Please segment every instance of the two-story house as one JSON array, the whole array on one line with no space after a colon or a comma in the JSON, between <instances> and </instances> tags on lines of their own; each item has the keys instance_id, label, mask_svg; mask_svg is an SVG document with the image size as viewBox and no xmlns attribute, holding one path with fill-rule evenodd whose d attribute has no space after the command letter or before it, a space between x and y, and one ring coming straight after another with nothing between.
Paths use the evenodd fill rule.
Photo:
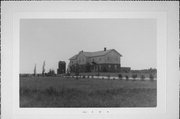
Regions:
<instances>
[{"instance_id":1,"label":"two-story house","mask_svg":"<svg viewBox=\"0 0 180 119\"><path fill-rule=\"evenodd\" d=\"M107 49L105 47L104 50L100 51L92 52L88 52L80 51L80 52L69 59L70 60L69 65L69 71L72 72L119 72L121 67L121 59L122 55L114 49L105 50Z\"/></svg>"}]
</instances>

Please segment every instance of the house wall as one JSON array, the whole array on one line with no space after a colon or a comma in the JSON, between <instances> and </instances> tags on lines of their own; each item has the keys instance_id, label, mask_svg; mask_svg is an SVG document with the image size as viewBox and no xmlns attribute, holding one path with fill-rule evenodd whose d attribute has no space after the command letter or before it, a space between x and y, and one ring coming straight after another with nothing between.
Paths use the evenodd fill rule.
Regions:
<instances>
[{"instance_id":1,"label":"house wall","mask_svg":"<svg viewBox=\"0 0 180 119\"><path fill-rule=\"evenodd\" d=\"M102 64L106 62L105 57L106 56L96 56L98 57L93 57L89 58L89 62L93 62L93 61L99 64Z\"/></svg>"},{"instance_id":2,"label":"house wall","mask_svg":"<svg viewBox=\"0 0 180 119\"><path fill-rule=\"evenodd\" d=\"M92 66L91 69L92 72L119 72L120 70L120 64L110 64L106 63L104 64L100 64Z\"/></svg>"},{"instance_id":3,"label":"house wall","mask_svg":"<svg viewBox=\"0 0 180 119\"><path fill-rule=\"evenodd\" d=\"M119 54L114 51L112 51L105 56L106 63L115 64L120 64L120 58Z\"/></svg>"},{"instance_id":4,"label":"house wall","mask_svg":"<svg viewBox=\"0 0 180 119\"><path fill-rule=\"evenodd\" d=\"M121 65L120 62L120 56L116 51L112 50L112 51L105 55L93 57L88 57L84 56L83 52L82 51L80 52L79 53L76 60L72 59L70 61L71 72L77 72L77 67L73 66L73 65L77 63L78 65L78 72L119 72L120 70ZM90 66L87 66L87 64L88 62ZM94 61L96 64L91 63Z\"/></svg>"},{"instance_id":5,"label":"house wall","mask_svg":"<svg viewBox=\"0 0 180 119\"><path fill-rule=\"evenodd\" d=\"M80 53L77 58L77 61L79 65L82 65L87 63L87 57L85 56L81 53Z\"/></svg>"},{"instance_id":6,"label":"house wall","mask_svg":"<svg viewBox=\"0 0 180 119\"><path fill-rule=\"evenodd\" d=\"M75 59L71 59L69 64L70 66L76 64L77 62L77 60Z\"/></svg>"}]
</instances>

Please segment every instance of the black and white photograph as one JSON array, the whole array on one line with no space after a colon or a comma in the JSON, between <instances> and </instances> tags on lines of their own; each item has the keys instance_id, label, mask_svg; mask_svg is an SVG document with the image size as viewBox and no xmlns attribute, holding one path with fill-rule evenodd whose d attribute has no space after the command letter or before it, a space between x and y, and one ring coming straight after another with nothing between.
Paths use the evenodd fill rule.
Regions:
<instances>
[{"instance_id":1,"label":"black and white photograph","mask_svg":"<svg viewBox=\"0 0 180 119\"><path fill-rule=\"evenodd\" d=\"M1 26L2 30L1 55L2 60L1 73L1 115L2 118L16 119L50 119L68 119L72 118L77 119L81 118L98 119L104 118L147 119L157 119L161 118L168 119L175 119L179 118L179 69L180 62L179 47L179 7L179 2L161 1L152 2L148 1L60 1L20 1L7 2L2 2L1 9L2 13Z\"/></svg>"},{"instance_id":2,"label":"black and white photograph","mask_svg":"<svg viewBox=\"0 0 180 119\"><path fill-rule=\"evenodd\" d=\"M20 107L156 107L157 103L157 88L156 81L157 77L156 58L156 19L21 19L20 22Z\"/></svg>"}]
</instances>

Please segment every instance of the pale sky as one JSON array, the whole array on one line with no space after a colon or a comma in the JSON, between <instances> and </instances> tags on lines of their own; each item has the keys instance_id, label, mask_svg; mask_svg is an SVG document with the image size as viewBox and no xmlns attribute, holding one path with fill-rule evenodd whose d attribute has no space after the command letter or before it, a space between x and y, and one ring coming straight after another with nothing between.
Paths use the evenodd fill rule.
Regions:
<instances>
[{"instance_id":1,"label":"pale sky","mask_svg":"<svg viewBox=\"0 0 180 119\"><path fill-rule=\"evenodd\" d=\"M151 67L156 69L156 55L157 51L156 46L156 19L21 19L20 24L20 73L33 73L34 67L36 63L37 73L42 73L42 67L44 59L46 63L46 72L53 68L56 72L58 65L58 61L63 60L68 65L69 61L68 59L82 50L91 52L102 50L106 47L108 49L114 49L124 56L121 59L121 63L122 67L130 67L133 69L146 69Z\"/></svg>"}]
</instances>

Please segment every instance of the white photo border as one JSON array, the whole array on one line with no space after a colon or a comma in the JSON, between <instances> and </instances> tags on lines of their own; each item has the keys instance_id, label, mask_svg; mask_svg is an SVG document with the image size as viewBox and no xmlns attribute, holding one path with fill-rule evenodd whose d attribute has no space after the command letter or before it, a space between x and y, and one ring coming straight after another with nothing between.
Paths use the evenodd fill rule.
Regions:
<instances>
[{"instance_id":1,"label":"white photo border","mask_svg":"<svg viewBox=\"0 0 180 119\"><path fill-rule=\"evenodd\" d=\"M13 19L8 28L12 28L11 34L13 39L7 42L4 41L2 45L6 45L9 43L8 47L12 46L12 52L10 61L5 62L12 62L12 68L13 68L12 75L12 79L7 80L6 83L10 82L9 83L12 87L10 91L10 97L12 97L11 107L10 111L10 115L14 118L18 118L22 119L27 118L27 119L34 118L41 118L41 117L46 119L51 118L55 119L60 117L63 118L83 118L88 116L88 118L117 118L120 116L130 119L138 118L140 119L145 117L149 118L158 116L165 117L167 112L167 97L168 95L167 91L170 87L166 85L168 85L167 80L171 80L167 78L168 73L167 64L169 61L168 57L169 51L166 50L170 47L168 44L170 41L167 34L168 30L167 23L168 25L168 15L166 11L157 11L149 10L143 11L143 9L136 11L131 10L127 11L129 7L127 3L127 9L122 11L114 10L116 11L108 11L108 7L107 11L91 10L90 11L82 10L59 10L58 12L54 12L46 10L41 10L37 12L32 10L22 11L20 12L15 10L11 17ZM20 108L19 105L19 48L20 22L21 19L117 19L115 18L142 19L156 19L157 23L157 107L153 107L149 108L149 107L144 108L139 107L133 108ZM2 75L7 79L8 75L6 71L3 75L4 70L2 70ZM8 87L2 85L2 91L7 89ZM3 104L3 98L2 103L2 110L5 108ZM3 53L8 49L4 48L2 52ZM89 113L93 111L95 113ZM71 2L72 4L76 3ZM107 4L105 5L107 8ZM2 113L3 116L3 110Z\"/></svg>"}]
</instances>

